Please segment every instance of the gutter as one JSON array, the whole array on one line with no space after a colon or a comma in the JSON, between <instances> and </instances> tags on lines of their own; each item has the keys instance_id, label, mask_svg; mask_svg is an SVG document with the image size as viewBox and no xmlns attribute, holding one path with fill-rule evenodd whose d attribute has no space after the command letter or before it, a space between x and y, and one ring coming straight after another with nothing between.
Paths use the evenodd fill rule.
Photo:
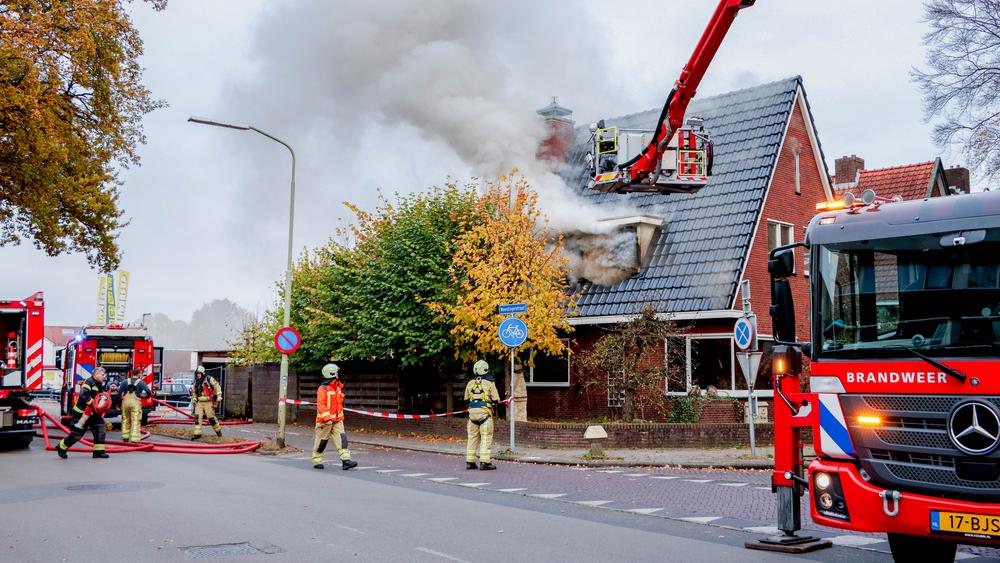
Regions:
<instances>
[{"instance_id":1,"label":"gutter","mask_svg":"<svg viewBox=\"0 0 1000 563\"><path fill-rule=\"evenodd\" d=\"M668 320L681 321L715 319L736 319L743 316L743 312L732 309L717 310L671 313L657 313L656 318L660 320ZM572 326L611 324L622 324L630 322L638 318L640 314L630 315L597 316L581 317L569 317L566 322Z\"/></svg>"}]
</instances>

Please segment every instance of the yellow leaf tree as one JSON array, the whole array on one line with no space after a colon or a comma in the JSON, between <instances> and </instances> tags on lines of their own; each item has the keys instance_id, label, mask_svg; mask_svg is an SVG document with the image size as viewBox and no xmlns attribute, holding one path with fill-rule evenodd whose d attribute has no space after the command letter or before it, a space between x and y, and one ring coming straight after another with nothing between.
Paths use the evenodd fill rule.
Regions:
<instances>
[{"instance_id":1,"label":"yellow leaf tree","mask_svg":"<svg viewBox=\"0 0 1000 563\"><path fill-rule=\"evenodd\" d=\"M567 261L562 254L562 237L548 226L548 221L539 208L537 195L522 176L512 174L487 183L474 211L478 215L475 225L457 239L451 269L457 295L453 302L432 304L433 308L454 325L451 331L459 358L471 360L484 356L499 358L509 351L497 337L497 328L504 317L498 313L499 305L511 303L527 303L528 312L519 316L527 323L529 335L522 349L530 350L526 359L531 365L535 352L558 356L566 352L565 342L559 338L572 330L566 319L566 310L574 305L574 297L569 290L567 278Z\"/></svg>"}]
</instances>

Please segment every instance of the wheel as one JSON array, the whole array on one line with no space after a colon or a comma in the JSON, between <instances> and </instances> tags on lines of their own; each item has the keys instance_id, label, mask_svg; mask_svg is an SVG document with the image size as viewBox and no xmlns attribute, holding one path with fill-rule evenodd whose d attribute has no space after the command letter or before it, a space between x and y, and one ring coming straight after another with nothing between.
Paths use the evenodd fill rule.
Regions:
<instances>
[{"instance_id":1,"label":"wheel","mask_svg":"<svg viewBox=\"0 0 1000 563\"><path fill-rule=\"evenodd\" d=\"M889 533L888 537L890 548L894 561L899 562L908 562L919 561L927 563L952 563L955 559L957 544L936 538L912 536Z\"/></svg>"}]
</instances>

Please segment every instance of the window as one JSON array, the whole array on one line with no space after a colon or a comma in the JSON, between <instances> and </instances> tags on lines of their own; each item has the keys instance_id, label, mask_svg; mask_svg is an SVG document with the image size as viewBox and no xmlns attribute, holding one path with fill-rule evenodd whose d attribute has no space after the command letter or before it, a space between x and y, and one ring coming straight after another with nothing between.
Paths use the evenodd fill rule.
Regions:
<instances>
[{"instance_id":1,"label":"window","mask_svg":"<svg viewBox=\"0 0 1000 563\"><path fill-rule=\"evenodd\" d=\"M562 339L565 346L565 352L559 356L551 356L540 352L535 355L533 367L529 367L526 381L526 385L533 386L568 386L570 375L570 339Z\"/></svg>"},{"instance_id":2,"label":"window","mask_svg":"<svg viewBox=\"0 0 1000 563\"><path fill-rule=\"evenodd\" d=\"M761 362L758 369L754 385L754 391L769 391L773 389L772 380L773 377L772 372L771 357L773 346L773 341L760 339ZM746 391L747 387L746 378L738 361L736 362L735 369L735 379L736 389L742 391Z\"/></svg>"},{"instance_id":3,"label":"window","mask_svg":"<svg viewBox=\"0 0 1000 563\"><path fill-rule=\"evenodd\" d=\"M768 221L767 227L768 241L768 251L780 246L790 244L794 242L794 225L786 223L774 221Z\"/></svg>"},{"instance_id":4,"label":"window","mask_svg":"<svg viewBox=\"0 0 1000 563\"><path fill-rule=\"evenodd\" d=\"M731 334L702 334L687 336L679 336L669 339L665 348L668 360L665 386L666 394L674 396L686 395L693 386L697 386L704 395L709 386L714 386L719 392L720 396L735 397L744 397L748 394L745 378L735 356L736 351ZM772 396L771 352L774 343L761 337L760 344L763 355L754 387L756 396ZM673 363L683 363L683 365L670 365ZM609 392L609 403L612 398Z\"/></svg>"},{"instance_id":5,"label":"window","mask_svg":"<svg viewBox=\"0 0 1000 563\"><path fill-rule=\"evenodd\" d=\"M794 151L794 160L795 182L795 192L797 195L801 195L800 170L800 150L797 146Z\"/></svg>"},{"instance_id":6,"label":"window","mask_svg":"<svg viewBox=\"0 0 1000 563\"><path fill-rule=\"evenodd\" d=\"M719 390L733 390L733 344L732 339L727 337L723 338L716 337L714 338L691 338L690 364L691 368L691 385L696 385L703 391L707 390L710 385Z\"/></svg>"}]
</instances>

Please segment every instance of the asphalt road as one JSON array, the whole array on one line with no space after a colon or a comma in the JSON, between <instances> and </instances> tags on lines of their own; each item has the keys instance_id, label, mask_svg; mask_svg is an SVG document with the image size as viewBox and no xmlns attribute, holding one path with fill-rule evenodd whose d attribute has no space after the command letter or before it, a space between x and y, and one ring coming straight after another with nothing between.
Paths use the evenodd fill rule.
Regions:
<instances>
[{"instance_id":1,"label":"asphalt road","mask_svg":"<svg viewBox=\"0 0 1000 563\"><path fill-rule=\"evenodd\" d=\"M178 561L207 558L223 561L486 561L793 561L791 556L748 551L741 546L756 535L741 530L620 509L608 509L606 504L581 504L574 493L544 493L539 483L530 491L499 491L492 481L515 468L527 473L542 467L507 463L497 472L444 471L457 465L453 457L358 448L354 455L367 469L344 472L337 468L317 472L300 456L280 458L256 455L204 456L130 453L99 461L79 453L64 461L41 449L38 439L28 451L0 452L0 509L3 519L0 559L7 561ZM886 554L838 546L803 558L818 561L888 561ZM425 473L368 464L372 460L402 460L431 469ZM617 473L593 473L592 479L613 478ZM567 475L588 473L557 467Z\"/></svg>"}]
</instances>

